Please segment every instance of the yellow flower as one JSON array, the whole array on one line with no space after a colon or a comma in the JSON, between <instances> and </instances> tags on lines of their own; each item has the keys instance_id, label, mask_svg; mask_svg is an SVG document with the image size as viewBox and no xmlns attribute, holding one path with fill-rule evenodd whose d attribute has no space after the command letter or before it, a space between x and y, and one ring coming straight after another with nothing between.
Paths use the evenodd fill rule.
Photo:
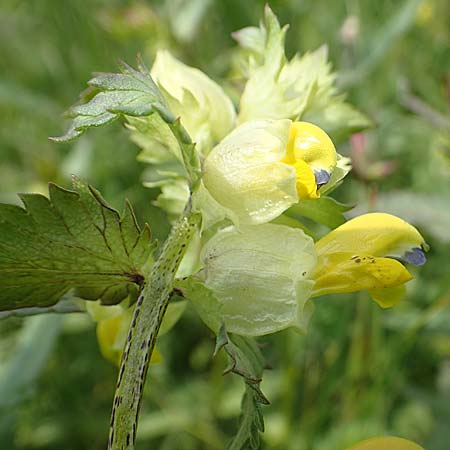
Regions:
<instances>
[{"instance_id":1,"label":"yellow flower","mask_svg":"<svg viewBox=\"0 0 450 450\"><path fill-rule=\"evenodd\" d=\"M394 437L377 437L379 438L374 438L363 441L355 445L347 450L379 450L383 449L390 450L424 450L423 448L416 444L408 440L402 438Z\"/></svg>"},{"instance_id":2,"label":"yellow flower","mask_svg":"<svg viewBox=\"0 0 450 450\"><path fill-rule=\"evenodd\" d=\"M404 284L413 277L399 260L405 261L418 266L424 264L426 260L424 251L427 247L422 236L415 228L406 222L394 216L383 213L371 213L354 218L331 232L316 243L316 249L318 256L318 262L313 277L316 281L312 296L316 296L332 293L347 293L362 290L368 290L373 299L383 308L391 307L403 297L406 289Z\"/></svg>"},{"instance_id":3,"label":"yellow flower","mask_svg":"<svg viewBox=\"0 0 450 450\"><path fill-rule=\"evenodd\" d=\"M417 10L416 17L416 24L424 27L429 26L430 23L434 18L436 14L435 7L432 1L428 0L421 2Z\"/></svg>"},{"instance_id":4,"label":"yellow flower","mask_svg":"<svg viewBox=\"0 0 450 450\"><path fill-rule=\"evenodd\" d=\"M325 132L315 125L305 122L294 122L286 120L257 120L247 122L237 128L218 144L207 157L204 164L204 183L209 192L220 205L230 211L229 216L234 217L242 224L258 224L271 221L301 199L319 197L318 189L327 183L336 165L337 155L333 143Z\"/></svg>"},{"instance_id":5,"label":"yellow flower","mask_svg":"<svg viewBox=\"0 0 450 450\"><path fill-rule=\"evenodd\" d=\"M232 226L221 229L204 245L201 255L203 266L193 282L182 284L181 288L205 323L216 332L224 323L228 331L239 334L256 336L270 334L292 326L305 333L313 308L310 298L331 293L347 293L366 289L381 307L391 307L403 296L405 289L404 283L413 277L398 259L417 265L425 264L424 240L415 228L397 217L382 213L373 213L358 217L339 227L314 244L313 240L298 229L276 224L268 224Z\"/></svg>"},{"instance_id":6,"label":"yellow flower","mask_svg":"<svg viewBox=\"0 0 450 450\"><path fill-rule=\"evenodd\" d=\"M282 161L294 167L296 171L296 188L300 199L319 198L318 188L327 183L336 165L337 159L337 154L333 143L327 134L320 128L308 122L293 122L290 127L289 132L289 139L286 154Z\"/></svg>"},{"instance_id":7,"label":"yellow flower","mask_svg":"<svg viewBox=\"0 0 450 450\"><path fill-rule=\"evenodd\" d=\"M97 338L100 350L104 358L119 366L126 340L129 328L134 312L134 307L127 307L120 304L111 306L105 305L101 305L100 302L87 302L87 310L93 320L97 322ZM167 333L175 324L181 316L186 306L186 302L176 302L169 304L166 314L160 328L159 335ZM156 348L151 357L151 363L159 363L161 360L161 355Z\"/></svg>"},{"instance_id":8,"label":"yellow flower","mask_svg":"<svg viewBox=\"0 0 450 450\"><path fill-rule=\"evenodd\" d=\"M121 360L122 354L132 315L132 311L131 309L118 316L112 317L100 320L98 323L96 331L100 350L104 358L119 366ZM157 363L161 361L161 356L158 350L156 348L151 357L151 363Z\"/></svg>"}]
</instances>

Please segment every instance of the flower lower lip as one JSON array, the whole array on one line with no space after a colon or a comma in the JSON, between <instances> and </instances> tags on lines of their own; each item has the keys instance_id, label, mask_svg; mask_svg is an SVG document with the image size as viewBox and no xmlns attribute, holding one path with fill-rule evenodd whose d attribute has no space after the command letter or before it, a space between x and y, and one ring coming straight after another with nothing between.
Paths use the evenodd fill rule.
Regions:
<instances>
[{"instance_id":1,"label":"flower lower lip","mask_svg":"<svg viewBox=\"0 0 450 450\"><path fill-rule=\"evenodd\" d=\"M418 266L424 265L426 261L426 257L424 252L422 248L416 247L408 251L404 254L403 259L411 264Z\"/></svg>"},{"instance_id":2,"label":"flower lower lip","mask_svg":"<svg viewBox=\"0 0 450 450\"><path fill-rule=\"evenodd\" d=\"M318 188L324 185L328 182L330 178L330 174L325 170L321 169L323 170L315 171L314 170L314 174L316 182Z\"/></svg>"}]
</instances>

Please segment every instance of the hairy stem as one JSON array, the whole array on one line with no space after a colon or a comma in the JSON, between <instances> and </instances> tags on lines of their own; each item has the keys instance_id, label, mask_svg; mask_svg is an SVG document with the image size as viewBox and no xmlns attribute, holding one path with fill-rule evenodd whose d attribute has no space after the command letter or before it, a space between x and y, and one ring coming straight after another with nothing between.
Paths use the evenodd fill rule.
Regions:
<instances>
[{"instance_id":1,"label":"hairy stem","mask_svg":"<svg viewBox=\"0 0 450 450\"><path fill-rule=\"evenodd\" d=\"M128 332L127 339L122 357L113 404L108 445L108 450L130 450L134 449L139 411L149 363L155 344L157 335L168 304L175 274L187 247L200 221L199 216L195 214L191 214L188 206L175 225L166 241L159 257L152 268L150 275L137 302L133 318Z\"/></svg>"}]
</instances>

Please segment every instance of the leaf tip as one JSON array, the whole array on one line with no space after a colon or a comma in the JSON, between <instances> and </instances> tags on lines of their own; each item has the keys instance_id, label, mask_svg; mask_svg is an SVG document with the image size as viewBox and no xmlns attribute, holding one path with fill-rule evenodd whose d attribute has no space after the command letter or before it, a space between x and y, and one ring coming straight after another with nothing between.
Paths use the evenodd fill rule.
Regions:
<instances>
[{"instance_id":1,"label":"leaf tip","mask_svg":"<svg viewBox=\"0 0 450 450\"><path fill-rule=\"evenodd\" d=\"M64 135L60 136L51 136L47 138L52 142L59 143L66 143L74 140L82 134L83 134L83 131L70 127Z\"/></svg>"}]
</instances>

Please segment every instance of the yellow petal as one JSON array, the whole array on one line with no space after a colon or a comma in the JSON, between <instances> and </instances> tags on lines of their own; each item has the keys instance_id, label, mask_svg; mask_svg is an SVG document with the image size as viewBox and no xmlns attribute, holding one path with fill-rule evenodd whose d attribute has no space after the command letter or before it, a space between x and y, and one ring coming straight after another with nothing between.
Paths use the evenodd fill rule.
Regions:
<instances>
[{"instance_id":1,"label":"yellow petal","mask_svg":"<svg viewBox=\"0 0 450 450\"><path fill-rule=\"evenodd\" d=\"M412 277L406 268L399 262L394 259L374 257L370 255L360 253L356 254L347 252L339 252L321 256L318 261L313 277L316 281L313 292L314 296L322 295L330 293L347 293L362 290L376 291L375 295L379 300L378 290L400 285L410 280Z\"/></svg>"},{"instance_id":2,"label":"yellow petal","mask_svg":"<svg viewBox=\"0 0 450 450\"><path fill-rule=\"evenodd\" d=\"M296 172L296 187L299 198L304 199L312 199L320 197L317 190L320 185L326 184L330 176L336 165L337 159L337 154L334 146L330 138L322 129L317 126L307 122L293 122L289 129L289 137L285 157L280 161L295 168Z\"/></svg>"},{"instance_id":3,"label":"yellow petal","mask_svg":"<svg viewBox=\"0 0 450 450\"><path fill-rule=\"evenodd\" d=\"M123 320L122 316L121 316L100 320L97 326L97 337L100 350L104 358L112 362L117 365L119 365L122 351L115 346L116 340L122 324Z\"/></svg>"},{"instance_id":4,"label":"yellow petal","mask_svg":"<svg viewBox=\"0 0 450 450\"><path fill-rule=\"evenodd\" d=\"M296 187L298 195L300 199L313 199L319 197L317 189L317 186L314 174L312 170L306 162L301 160L297 160L293 165L295 169L296 173Z\"/></svg>"},{"instance_id":5,"label":"yellow petal","mask_svg":"<svg viewBox=\"0 0 450 450\"><path fill-rule=\"evenodd\" d=\"M97 327L97 337L100 350L104 358L110 361L117 366L120 366L121 359L124 345L125 345L125 338L128 328L131 316L131 313L125 314L120 316L104 319L99 321ZM153 363L159 363L162 359L160 352L156 349L154 349L150 362Z\"/></svg>"},{"instance_id":6,"label":"yellow petal","mask_svg":"<svg viewBox=\"0 0 450 450\"><path fill-rule=\"evenodd\" d=\"M301 160L306 162L312 169L326 170L330 175L336 165L337 155L334 145L329 136L319 127L311 123L305 122L293 122L290 128L287 152L287 157L297 161Z\"/></svg>"},{"instance_id":7,"label":"yellow petal","mask_svg":"<svg viewBox=\"0 0 450 450\"><path fill-rule=\"evenodd\" d=\"M414 227L401 219L393 215L382 213L370 213L355 218L345 223L328 234L317 242L316 246L319 256L332 253L343 252L350 252L354 254L363 253L369 254L375 256L387 256L402 257L408 252L413 249L419 250L424 243L424 239Z\"/></svg>"},{"instance_id":8,"label":"yellow petal","mask_svg":"<svg viewBox=\"0 0 450 450\"><path fill-rule=\"evenodd\" d=\"M408 440L402 438L396 437L377 437L379 438L374 438L363 441L346 450L424 450L423 448L416 444Z\"/></svg>"},{"instance_id":9,"label":"yellow petal","mask_svg":"<svg viewBox=\"0 0 450 450\"><path fill-rule=\"evenodd\" d=\"M402 284L392 287L372 290L368 291L371 297L380 307L385 308L389 308L394 306L404 298L406 291L406 285Z\"/></svg>"},{"instance_id":10,"label":"yellow petal","mask_svg":"<svg viewBox=\"0 0 450 450\"><path fill-rule=\"evenodd\" d=\"M151 364L157 364L162 362L162 356L158 349L156 348L154 348L150 361Z\"/></svg>"}]
</instances>

